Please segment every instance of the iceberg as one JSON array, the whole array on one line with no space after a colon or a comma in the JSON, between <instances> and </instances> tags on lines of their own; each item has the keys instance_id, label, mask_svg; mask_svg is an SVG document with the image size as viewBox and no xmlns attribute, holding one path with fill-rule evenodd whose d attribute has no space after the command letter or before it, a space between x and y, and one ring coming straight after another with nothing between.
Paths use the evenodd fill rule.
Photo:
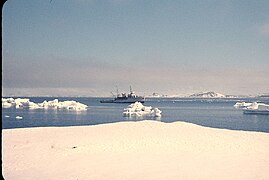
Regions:
<instances>
[{"instance_id":1,"label":"iceberg","mask_svg":"<svg viewBox=\"0 0 269 180\"><path fill-rule=\"evenodd\" d=\"M247 114L269 114L269 105L264 103L260 103L254 102L252 104L248 106L243 109L243 112Z\"/></svg>"},{"instance_id":2,"label":"iceberg","mask_svg":"<svg viewBox=\"0 0 269 180\"><path fill-rule=\"evenodd\" d=\"M16 116L16 119L20 119L19 120L24 118L20 116Z\"/></svg>"},{"instance_id":3,"label":"iceberg","mask_svg":"<svg viewBox=\"0 0 269 180\"><path fill-rule=\"evenodd\" d=\"M8 108L12 107L12 104L7 102L3 102L2 100L2 108Z\"/></svg>"},{"instance_id":4,"label":"iceberg","mask_svg":"<svg viewBox=\"0 0 269 180\"><path fill-rule=\"evenodd\" d=\"M13 98L2 98L2 108L9 108L13 106L14 106L15 102Z\"/></svg>"},{"instance_id":5,"label":"iceberg","mask_svg":"<svg viewBox=\"0 0 269 180\"><path fill-rule=\"evenodd\" d=\"M74 101L65 101L61 102L57 99L51 100L53 101L48 101L46 100L41 103L35 103L26 98L19 98L15 99L11 98L2 98L2 108L9 108L13 107L18 108L40 109L62 109L73 110L77 111L86 110L88 106L84 104Z\"/></svg>"},{"instance_id":6,"label":"iceberg","mask_svg":"<svg viewBox=\"0 0 269 180\"><path fill-rule=\"evenodd\" d=\"M81 103L74 101L64 101L62 102L58 102L57 107L57 108L62 109L74 110L78 111L82 110L86 110L87 107L88 106Z\"/></svg>"},{"instance_id":7,"label":"iceberg","mask_svg":"<svg viewBox=\"0 0 269 180\"><path fill-rule=\"evenodd\" d=\"M29 107L30 101L29 99L25 98L18 98L14 100L15 102L16 109L17 108Z\"/></svg>"},{"instance_id":8,"label":"iceberg","mask_svg":"<svg viewBox=\"0 0 269 180\"><path fill-rule=\"evenodd\" d=\"M236 108L245 108L253 104L251 103L242 102L238 102L233 106Z\"/></svg>"},{"instance_id":9,"label":"iceberg","mask_svg":"<svg viewBox=\"0 0 269 180\"><path fill-rule=\"evenodd\" d=\"M140 102L136 102L134 103L129 105L128 107L124 109L123 116L143 116L145 115L150 116L161 117L161 112L163 111L161 111L157 108L153 108L150 106L145 106L141 103Z\"/></svg>"},{"instance_id":10,"label":"iceberg","mask_svg":"<svg viewBox=\"0 0 269 180\"><path fill-rule=\"evenodd\" d=\"M235 108L242 109L243 111L243 113L248 114L269 114L269 106L268 104L255 102L251 103L241 102L237 102L234 106Z\"/></svg>"}]
</instances>

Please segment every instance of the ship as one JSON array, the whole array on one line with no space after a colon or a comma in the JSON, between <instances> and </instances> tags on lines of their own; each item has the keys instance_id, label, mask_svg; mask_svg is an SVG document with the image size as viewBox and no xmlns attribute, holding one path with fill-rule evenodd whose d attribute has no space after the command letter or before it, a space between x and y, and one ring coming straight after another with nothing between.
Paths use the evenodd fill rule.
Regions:
<instances>
[{"instance_id":1,"label":"ship","mask_svg":"<svg viewBox=\"0 0 269 180\"><path fill-rule=\"evenodd\" d=\"M130 93L126 94L127 93L119 93L117 88L117 93L116 97L112 92L112 95L116 98L112 99L108 99L102 100L99 102L104 103L132 103L139 102L144 103L145 101L145 97L143 96L137 96L134 91L132 91L131 85L130 87Z\"/></svg>"}]
</instances>

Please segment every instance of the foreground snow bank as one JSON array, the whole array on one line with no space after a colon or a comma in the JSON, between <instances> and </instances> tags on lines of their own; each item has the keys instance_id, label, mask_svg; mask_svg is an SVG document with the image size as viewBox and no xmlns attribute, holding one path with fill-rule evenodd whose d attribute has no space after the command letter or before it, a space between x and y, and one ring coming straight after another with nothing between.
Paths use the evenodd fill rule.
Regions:
<instances>
[{"instance_id":1,"label":"foreground snow bank","mask_svg":"<svg viewBox=\"0 0 269 180\"><path fill-rule=\"evenodd\" d=\"M140 102L136 102L132 104L131 104L126 108L124 110L123 115L126 116L140 116L147 115L151 116L160 117L161 115L161 111L157 108L153 108L150 106L145 106Z\"/></svg>"},{"instance_id":2,"label":"foreground snow bank","mask_svg":"<svg viewBox=\"0 0 269 180\"><path fill-rule=\"evenodd\" d=\"M35 103L30 101L30 99L26 98L15 98L17 99L11 98L2 98L2 108L11 108L9 107L24 108L36 109L40 108L49 109L61 109L76 110L78 111L87 109L87 105L74 101L67 101L59 102L58 99L55 99L51 101L45 101L41 103Z\"/></svg>"},{"instance_id":3,"label":"foreground snow bank","mask_svg":"<svg viewBox=\"0 0 269 180\"><path fill-rule=\"evenodd\" d=\"M218 129L204 127L182 122L170 123L165 123L153 121L141 121L139 122L124 122L92 126L35 128L15 129L2 130L2 165L3 175L6 180L17 179L95 179L167 179L171 180L176 179L269 179L269 133L249 132Z\"/></svg>"}]
</instances>

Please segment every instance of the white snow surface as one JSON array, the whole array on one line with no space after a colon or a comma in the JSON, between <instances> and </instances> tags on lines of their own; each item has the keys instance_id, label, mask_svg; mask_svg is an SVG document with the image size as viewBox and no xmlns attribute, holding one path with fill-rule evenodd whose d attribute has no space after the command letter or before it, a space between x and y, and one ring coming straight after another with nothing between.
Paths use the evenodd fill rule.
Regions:
<instances>
[{"instance_id":1,"label":"white snow surface","mask_svg":"<svg viewBox=\"0 0 269 180\"><path fill-rule=\"evenodd\" d=\"M2 108L9 108L13 107L20 108L39 109L39 108L48 109L64 109L80 111L82 110L86 110L88 106L84 104L74 101L65 101L61 102L57 100L59 99L55 99L51 101L45 101L41 103L36 103L32 102L27 98L15 98L17 99L11 98L2 98Z\"/></svg>"},{"instance_id":2,"label":"white snow surface","mask_svg":"<svg viewBox=\"0 0 269 180\"><path fill-rule=\"evenodd\" d=\"M150 106L145 106L140 102L136 102L132 104L131 104L126 108L124 110L123 115L126 116L144 116L148 115L151 116L160 117L161 115L161 111L157 108L153 108Z\"/></svg>"},{"instance_id":3,"label":"white snow surface","mask_svg":"<svg viewBox=\"0 0 269 180\"><path fill-rule=\"evenodd\" d=\"M197 179L205 180L212 179L238 179L242 180L263 179L269 179L269 133L240 131L210 128L183 122L166 123L155 121L141 121L137 122L123 122L90 126L66 127L30 128L8 129L2 129L2 174L5 180L34 180L38 179L57 180L95 179L102 180L160 180Z\"/></svg>"}]
</instances>

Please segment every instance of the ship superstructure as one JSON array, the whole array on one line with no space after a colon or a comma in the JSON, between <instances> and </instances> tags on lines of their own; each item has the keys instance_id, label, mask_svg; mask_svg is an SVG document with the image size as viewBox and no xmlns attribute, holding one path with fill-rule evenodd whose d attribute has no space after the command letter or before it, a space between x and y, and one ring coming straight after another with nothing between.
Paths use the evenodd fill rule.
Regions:
<instances>
[{"instance_id":1,"label":"ship superstructure","mask_svg":"<svg viewBox=\"0 0 269 180\"><path fill-rule=\"evenodd\" d=\"M145 99L145 97L143 96L137 96L134 91L132 91L131 85L130 87L130 93L126 94L127 93L119 93L117 88L117 94L115 98L113 99L102 100L99 102L104 103L132 103L139 102L144 103Z\"/></svg>"}]
</instances>

